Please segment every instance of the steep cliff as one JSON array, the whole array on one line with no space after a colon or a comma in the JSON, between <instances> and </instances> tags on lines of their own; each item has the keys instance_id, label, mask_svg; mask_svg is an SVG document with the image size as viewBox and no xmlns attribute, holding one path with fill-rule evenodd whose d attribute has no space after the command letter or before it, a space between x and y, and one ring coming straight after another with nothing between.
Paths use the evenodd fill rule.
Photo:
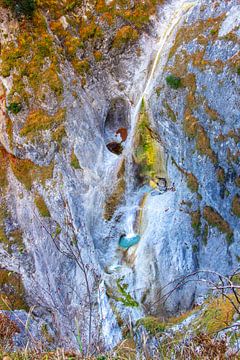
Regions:
<instances>
[{"instance_id":1,"label":"steep cliff","mask_svg":"<svg viewBox=\"0 0 240 360\"><path fill-rule=\"evenodd\" d=\"M239 218L240 214L239 167L239 79L239 28L240 8L237 0L185 2L181 0L167 1L69 1L61 2L38 0L27 12L6 1L2 0L0 11L1 22L0 117L0 235L1 293L4 297L3 310L30 309L38 336L46 326L48 344L76 348L102 344L104 348L111 348L121 341L130 318L133 323L147 315L172 316L202 301L208 289L202 282L190 282L173 292L167 301L161 301L180 277L201 270L217 271L224 275L230 274L239 266L240 252ZM15 280L8 284L6 269Z\"/></svg>"}]
</instances>

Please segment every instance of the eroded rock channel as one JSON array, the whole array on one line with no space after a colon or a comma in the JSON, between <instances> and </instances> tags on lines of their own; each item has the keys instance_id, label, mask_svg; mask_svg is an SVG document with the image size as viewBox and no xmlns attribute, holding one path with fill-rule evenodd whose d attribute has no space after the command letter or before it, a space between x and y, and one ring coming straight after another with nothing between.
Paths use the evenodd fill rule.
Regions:
<instances>
[{"instance_id":1,"label":"eroded rock channel","mask_svg":"<svg viewBox=\"0 0 240 360\"><path fill-rule=\"evenodd\" d=\"M175 1L141 4L116 1L56 4L50 6L39 0L33 15L19 19L16 14L0 3L1 28L0 111L0 290L3 314L11 313L11 321L27 321L27 311L31 313L31 332L49 348L60 346L91 351L95 337L103 349L111 350L136 329L135 343L154 324L161 333L163 323L205 301L208 290L206 283L195 281L176 287L176 279L204 270L228 275L238 268L240 256L239 127L239 27L240 9L237 1ZM21 328L16 337L16 346L25 346L27 339L26 332Z\"/></svg>"}]
</instances>

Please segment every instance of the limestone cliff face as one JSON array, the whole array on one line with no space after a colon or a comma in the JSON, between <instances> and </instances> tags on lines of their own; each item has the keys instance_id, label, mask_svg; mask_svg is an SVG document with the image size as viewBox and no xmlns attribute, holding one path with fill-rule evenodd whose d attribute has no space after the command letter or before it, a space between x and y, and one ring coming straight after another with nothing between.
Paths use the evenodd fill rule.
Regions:
<instances>
[{"instance_id":1,"label":"limestone cliff face","mask_svg":"<svg viewBox=\"0 0 240 360\"><path fill-rule=\"evenodd\" d=\"M177 278L199 269L211 269L227 274L237 267L240 258L239 209L239 65L239 25L240 9L237 1L208 2L204 0L194 3L175 0L171 2L149 2L139 5L137 1L89 2L79 5L77 1L59 5L39 0L32 19L16 19L7 8L1 6L0 171L1 199L0 208L0 267L21 275L24 286L26 306L33 306L33 317L46 323L55 343L79 347L79 333L85 347L93 336L106 347L112 347L121 340L124 323L147 314L174 314L200 300L206 291L199 283L190 284L175 292L164 304L161 299L166 291L165 286ZM157 189L150 189L158 177L166 179L165 189L160 196ZM6 292L7 281L3 279L1 290ZM23 309L21 301L15 309Z\"/></svg>"}]
</instances>

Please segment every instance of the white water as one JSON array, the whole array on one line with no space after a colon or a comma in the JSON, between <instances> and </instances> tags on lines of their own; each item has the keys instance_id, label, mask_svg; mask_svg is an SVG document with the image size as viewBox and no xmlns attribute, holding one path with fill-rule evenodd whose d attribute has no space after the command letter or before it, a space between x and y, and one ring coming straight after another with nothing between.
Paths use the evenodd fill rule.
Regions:
<instances>
[{"instance_id":1,"label":"white water","mask_svg":"<svg viewBox=\"0 0 240 360\"><path fill-rule=\"evenodd\" d=\"M174 8L169 11L164 22L161 26L163 30L157 45L157 52L149 75L147 79L146 84L142 93L132 113L131 130L129 138L129 142L127 148L127 154L131 156L132 151L133 147L134 136L136 125L138 120L139 114L141 107L142 101L145 100L145 106L147 103L147 98L151 95L154 85L156 78L159 74L163 70L168 58L168 54L170 50L173 38L178 27L184 20L186 16L196 3L194 2L186 2L183 0L179 0L174 6ZM127 211L125 228L126 230L127 238L130 238L136 235L134 231L134 224L136 211L136 207L129 206ZM129 194L127 194L127 198L132 197L131 194L132 190L130 185L131 179L132 174L127 174L128 185L129 189ZM131 171L131 166L127 166L130 173Z\"/></svg>"},{"instance_id":2,"label":"white water","mask_svg":"<svg viewBox=\"0 0 240 360\"><path fill-rule=\"evenodd\" d=\"M164 66L167 59L165 55L161 57L162 53L166 54L166 50L170 50L170 46L172 38L174 34L174 30L176 30L179 24L184 20L185 16L189 11L189 10L193 8L196 2L186 2L182 0L177 2L174 6L174 10L171 10L171 14L167 14L165 22L162 25L163 31L161 36L157 45L158 50L153 63L152 68L143 91L141 95L133 112L132 123L132 130L134 131L139 112L141 107L142 101L146 98L152 93L152 89L154 85L155 75L156 71L159 65L160 71ZM156 73L159 74L159 71Z\"/></svg>"},{"instance_id":3,"label":"white water","mask_svg":"<svg viewBox=\"0 0 240 360\"><path fill-rule=\"evenodd\" d=\"M136 236L135 228L136 216L140 209L141 200L143 195L148 190L140 189L137 192L131 184L133 175L132 170L132 153L135 128L137 123L142 101L144 99L146 103L151 94L155 84L156 78L163 72L177 27L181 24L188 12L196 3L180 0L176 0L173 5L168 5L162 8L164 12L164 21L160 22L160 27L159 32L161 35L155 49L157 49L151 69L147 78L146 83L142 92L136 103L132 108L131 117L131 128L125 150L125 155L128 163L127 168L127 176L126 181L128 188L126 196L126 205L121 208L121 212L125 214L124 223L124 228L127 239ZM115 320L103 287L100 287L100 297L99 302L102 303L102 326L104 330L105 341L113 346L118 343L121 333L117 325ZM111 257L109 270L114 274L117 273L116 277L124 276L128 276L130 270L122 261L118 253L114 252ZM144 316L140 309L131 309L131 316L135 319ZM165 210L166 198L161 202L162 206L160 209L163 214ZM152 198L153 202L158 203L158 198ZM168 198L170 194L165 194L164 197ZM159 221L156 215L155 222ZM137 83L135 87L137 90Z\"/></svg>"},{"instance_id":4,"label":"white water","mask_svg":"<svg viewBox=\"0 0 240 360\"><path fill-rule=\"evenodd\" d=\"M126 221L126 236L127 238L131 238L135 236L137 234L135 234L133 226L135 217L135 211L132 211L128 213Z\"/></svg>"}]
</instances>

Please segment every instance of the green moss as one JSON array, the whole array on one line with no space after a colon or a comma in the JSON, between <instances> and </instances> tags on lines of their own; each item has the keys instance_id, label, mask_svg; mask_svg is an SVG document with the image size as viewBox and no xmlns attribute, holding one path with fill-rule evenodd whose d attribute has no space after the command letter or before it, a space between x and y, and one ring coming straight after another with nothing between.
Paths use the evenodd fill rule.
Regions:
<instances>
[{"instance_id":1,"label":"green moss","mask_svg":"<svg viewBox=\"0 0 240 360\"><path fill-rule=\"evenodd\" d=\"M2 199L0 206L0 243L5 245L4 246L4 247L8 246L8 239L5 230L5 222L8 216L8 213L6 205L4 201Z\"/></svg>"},{"instance_id":2,"label":"green moss","mask_svg":"<svg viewBox=\"0 0 240 360\"><path fill-rule=\"evenodd\" d=\"M131 26L127 25L119 29L116 34L113 43L113 47L116 48L120 48L130 42L134 42L138 39L139 35L136 29L133 29Z\"/></svg>"},{"instance_id":3,"label":"green moss","mask_svg":"<svg viewBox=\"0 0 240 360\"><path fill-rule=\"evenodd\" d=\"M90 65L88 60L87 59L81 60L77 60L77 59L73 61L72 64L74 68L77 72L78 74L83 75L87 73L88 73L89 69L90 69Z\"/></svg>"},{"instance_id":4,"label":"green moss","mask_svg":"<svg viewBox=\"0 0 240 360\"><path fill-rule=\"evenodd\" d=\"M186 110L185 114L184 119L183 125L184 131L189 138L195 138L197 134L198 125L198 121L196 117L195 118L189 110Z\"/></svg>"},{"instance_id":5,"label":"green moss","mask_svg":"<svg viewBox=\"0 0 240 360\"><path fill-rule=\"evenodd\" d=\"M8 111L16 115L17 114L21 111L22 107L23 106L19 103L14 102L12 103L7 107Z\"/></svg>"},{"instance_id":6,"label":"green moss","mask_svg":"<svg viewBox=\"0 0 240 360\"><path fill-rule=\"evenodd\" d=\"M37 10L31 22L19 22L19 28L15 35L16 35L15 41L7 41L2 47L1 56L2 62L0 66L0 71L2 76L7 77L12 74L13 85L8 97L9 103L19 103L29 105L30 97L33 103L39 99L43 99L47 91L49 94L49 89L53 91L57 97L58 102L63 89L62 83L58 75L58 69L57 50L54 44L54 40L52 36L48 31L45 18L41 12Z\"/></svg>"},{"instance_id":7,"label":"green moss","mask_svg":"<svg viewBox=\"0 0 240 360\"><path fill-rule=\"evenodd\" d=\"M94 53L94 57L96 61L96 62L100 62L103 58L103 53L100 51L95 51Z\"/></svg>"},{"instance_id":8,"label":"green moss","mask_svg":"<svg viewBox=\"0 0 240 360\"><path fill-rule=\"evenodd\" d=\"M28 310L28 307L26 303L24 287L20 276L16 273L3 269L0 269L0 309L3 310L20 310L18 309Z\"/></svg>"},{"instance_id":9,"label":"green moss","mask_svg":"<svg viewBox=\"0 0 240 360\"><path fill-rule=\"evenodd\" d=\"M34 202L36 206L37 207L39 212L42 217L49 217L51 216L47 206L42 196L38 194L35 197Z\"/></svg>"},{"instance_id":10,"label":"green moss","mask_svg":"<svg viewBox=\"0 0 240 360\"><path fill-rule=\"evenodd\" d=\"M187 179L187 184L188 188L192 191L190 192L198 192L199 185L198 182L197 178L192 174L191 173L187 173L186 175Z\"/></svg>"},{"instance_id":11,"label":"green moss","mask_svg":"<svg viewBox=\"0 0 240 360\"><path fill-rule=\"evenodd\" d=\"M57 143L60 147L61 149L61 146L63 138L67 136L64 124L59 125L56 129L52 134L52 140L56 141Z\"/></svg>"},{"instance_id":12,"label":"green moss","mask_svg":"<svg viewBox=\"0 0 240 360\"><path fill-rule=\"evenodd\" d=\"M45 322L43 325L42 323L41 330L41 334L44 339L50 344L54 342L54 339L52 335L50 334L48 326Z\"/></svg>"},{"instance_id":13,"label":"green moss","mask_svg":"<svg viewBox=\"0 0 240 360\"><path fill-rule=\"evenodd\" d=\"M103 37L103 33L102 30L96 23L93 18L93 20L88 24L83 21L82 25L80 29L80 35L82 40L85 41L92 39L101 38Z\"/></svg>"},{"instance_id":14,"label":"green moss","mask_svg":"<svg viewBox=\"0 0 240 360\"><path fill-rule=\"evenodd\" d=\"M155 336L160 333L162 333L164 332L166 328L166 324L162 322L157 318L152 316L148 316L144 318L138 320L136 325L139 326L144 326L147 331L152 335Z\"/></svg>"},{"instance_id":15,"label":"green moss","mask_svg":"<svg viewBox=\"0 0 240 360\"><path fill-rule=\"evenodd\" d=\"M141 178L144 179L155 178L156 176L165 177L166 179L166 174L164 161L159 142L157 135L151 130L151 126L147 111L143 101L137 124L134 140L134 160L139 169L138 172Z\"/></svg>"},{"instance_id":16,"label":"green moss","mask_svg":"<svg viewBox=\"0 0 240 360\"><path fill-rule=\"evenodd\" d=\"M52 178L53 174L53 168L54 166L52 162L49 166L39 166L35 164L31 161L27 159L20 159L13 156L9 156L10 164L12 170L16 178L24 185L27 190L31 190L34 181L38 181L43 185L45 185L46 180Z\"/></svg>"},{"instance_id":17,"label":"green moss","mask_svg":"<svg viewBox=\"0 0 240 360\"><path fill-rule=\"evenodd\" d=\"M23 127L20 132L21 137L22 136L27 136L30 138L40 131L49 130L49 129L53 130L62 124L65 119L66 110L64 109L59 109L55 115L49 115L44 111L40 109L38 110L31 111Z\"/></svg>"},{"instance_id":18,"label":"green moss","mask_svg":"<svg viewBox=\"0 0 240 360\"><path fill-rule=\"evenodd\" d=\"M215 299L210 299L209 303L207 304L206 309L201 315L195 322L194 327L196 326L198 333L202 333L200 332L211 334L215 333L224 328L228 326L232 323L235 310L233 306L229 300L224 297L220 297ZM228 295L233 302L234 298L232 295Z\"/></svg>"},{"instance_id":19,"label":"green moss","mask_svg":"<svg viewBox=\"0 0 240 360\"><path fill-rule=\"evenodd\" d=\"M235 216L240 217L240 195L238 194L236 194L233 199L232 204L232 211Z\"/></svg>"},{"instance_id":20,"label":"green moss","mask_svg":"<svg viewBox=\"0 0 240 360\"><path fill-rule=\"evenodd\" d=\"M199 126L197 131L196 144L196 148L200 153L200 154L208 156L213 163L216 164L217 162L217 157L216 155L211 148L210 141L205 130L202 126Z\"/></svg>"},{"instance_id":21,"label":"green moss","mask_svg":"<svg viewBox=\"0 0 240 360\"><path fill-rule=\"evenodd\" d=\"M227 237L227 240L229 244L232 242L233 238L233 232L230 227L229 225L221 216L216 210L209 206L206 206L203 211L203 216L210 226L218 228L218 229L221 233L225 233Z\"/></svg>"},{"instance_id":22,"label":"green moss","mask_svg":"<svg viewBox=\"0 0 240 360\"><path fill-rule=\"evenodd\" d=\"M175 89L175 90L181 87L181 80L180 78L173 75L170 75L166 77L166 82L170 88Z\"/></svg>"},{"instance_id":23,"label":"green moss","mask_svg":"<svg viewBox=\"0 0 240 360\"><path fill-rule=\"evenodd\" d=\"M196 211L190 212L191 219L191 223L192 227L194 230L195 236L197 237L201 235L201 214L200 210L198 210Z\"/></svg>"},{"instance_id":24,"label":"green moss","mask_svg":"<svg viewBox=\"0 0 240 360\"><path fill-rule=\"evenodd\" d=\"M78 158L77 157L75 153L73 152L75 151L72 151L71 158L71 166L75 169L81 169Z\"/></svg>"},{"instance_id":25,"label":"green moss","mask_svg":"<svg viewBox=\"0 0 240 360\"><path fill-rule=\"evenodd\" d=\"M217 171L217 175L218 181L220 184L224 184L225 182L225 172L223 168L219 167Z\"/></svg>"},{"instance_id":26,"label":"green moss","mask_svg":"<svg viewBox=\"0 0 240 360\"><path fill-rule=\"evenodd\" d=\"M164 106L166 107L168 116L173 122L176 122L177 120L176 116L174 112L170 106L167 101L164 101Z\"/></svg>"}]
</instances>

